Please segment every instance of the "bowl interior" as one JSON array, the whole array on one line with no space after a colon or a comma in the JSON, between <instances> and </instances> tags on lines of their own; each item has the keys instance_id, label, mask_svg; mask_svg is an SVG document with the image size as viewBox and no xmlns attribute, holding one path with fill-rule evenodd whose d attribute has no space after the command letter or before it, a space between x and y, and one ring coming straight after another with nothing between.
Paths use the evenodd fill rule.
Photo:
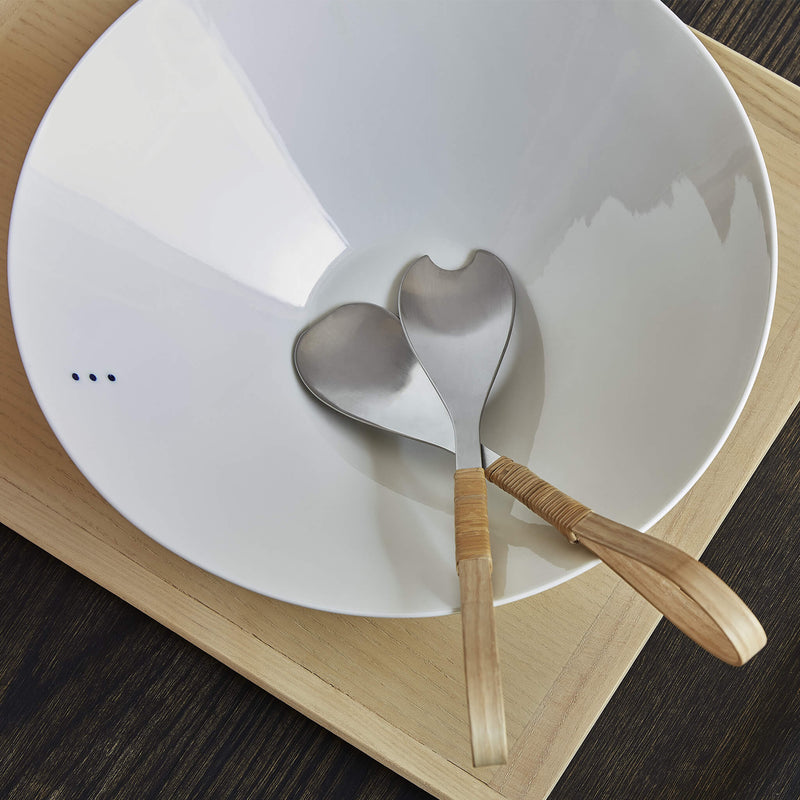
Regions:
<instances>
[{"instance_id":1,"label":"bowl interior","mask_svg":"<svg viewBox=\"0 0 800 800\"><path fill-rule=\"evenodd\" d=\"M518 293L513 336L482 422L486 445L523 463L600 513L645 530L690 488L722 444L743 405L763 351L775 285L775 221L763 161L744 113L722 74L688 31L659 2L292 2L143 0L113 25L76 68L53 102L30 149L15 199L9 250L9 278L14 324L26 371L49 422L74 461L104 496L142 530L181 555L236 583L291 602L348 613L407 616L447 613L459 605L452 536L452 456L339 418L307 396L292 370L292 346L299 330L341 302L366 301L396 309L397 284L405 265L425 253L441 266L459 267L478 247L496 253L512 271ZM595 563L514 501L491 490L495 593L500 603L531 594L572 577Z\"/></svg>"}]
</instances>

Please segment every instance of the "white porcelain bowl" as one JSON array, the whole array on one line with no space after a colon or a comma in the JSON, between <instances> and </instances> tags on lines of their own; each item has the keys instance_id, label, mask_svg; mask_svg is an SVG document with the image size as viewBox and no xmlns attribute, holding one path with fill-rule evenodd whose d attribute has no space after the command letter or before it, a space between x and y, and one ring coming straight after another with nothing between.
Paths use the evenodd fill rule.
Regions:
<instances>
[{"instance_id":1,"label":"white porcelain bowl","mask_svg":"<svg viewBox=\"0 0 800 800\"><path fill-rule=\"evenodd\" d=\"M151 537L215 574L278 599L339 612L397 616L438 615L458 607L452 531L452 456L336 417L304 392L292 369L292 346L299 329L341 302L366 300L394 308L398 278L409 261L426 253L442 266L457 266L477 247L497 253L514 274L518 295L516 328L482 425L486 445L523 463L599 512L645 530L686 492L719 449L742 408L760 361L770 320L776 276L776 230L768 179L753 132L728 82L697 41L657 0L576 2L423 0L368 1L142 0L111 27L73 71L43 119L20 177L10 234L9 277L14 325L28 377L49 423L76 464L107 500ZM596 562L494 488L490 495L497 602L524 597L570 578Z\"/></svg>"}]
</instances>

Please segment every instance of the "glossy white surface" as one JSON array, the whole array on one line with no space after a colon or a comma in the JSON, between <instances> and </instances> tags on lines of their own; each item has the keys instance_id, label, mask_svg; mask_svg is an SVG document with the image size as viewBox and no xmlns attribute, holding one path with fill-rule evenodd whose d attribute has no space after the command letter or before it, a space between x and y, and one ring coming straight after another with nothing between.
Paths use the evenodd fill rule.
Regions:
<instances>
[{"instance_id":1,"label":"glossy white surface","mask_svg":"<svg viewBox=\"0 0 800 800\"><path fill-rule=\"evenodd\" d=\"M49 110L30 149L15 199L9 246L9 282L15 330L28 377L51 426L76 464L110 502L151 537L212 572L273 597L329 610L372 615L434 615L458 606L452 532L452 456L339 418L306 395L292 369L292 345L299 330L338 303L361 300L395 307L397 281L408 262L425 253L442 266L458 266L475 247L496 252L514 274L518 294L516 327L483 421L483 440L605 514L645 530L687 491L720 447L743 405L762 354L775 291L776 226L763 162L742 109L719 70L686 29L655 0L578 2L419 0L336 2L143 0L107 32L75 69ZM595 562L502 494L490 488L496 598L500 603L534 593L577 574Z\"/></svg>"}]
</instances>

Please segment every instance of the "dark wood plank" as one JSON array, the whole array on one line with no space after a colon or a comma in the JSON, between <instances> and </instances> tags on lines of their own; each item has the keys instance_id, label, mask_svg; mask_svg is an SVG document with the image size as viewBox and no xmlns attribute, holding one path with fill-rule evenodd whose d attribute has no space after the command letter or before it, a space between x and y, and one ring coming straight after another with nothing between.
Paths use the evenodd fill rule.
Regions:
<instances>
[{"instance_id":1,"label":"dark wood plank","mask_svg":"<svg viewBox=\"0 0 800 800\"><path fill-rule=\"evenodd\" d=\"M800 4L793 0L665 0L665 4L686 23L751 59L765 66L793 83L800 83L800 61L797 50L800 39Z\"/></svg>"},{"instance_id":2,"label":"dark wood plank","mask_svg":"<svg viewBox=\"0 0 800 800\"><path fill-rule=\"evenodd\" d=\"M211 798L423 800L426 794L259 689L191 645L9 531L1 531L0 544L0 797L16 800L103 798ZM746 800L768 798L795 800L800 796L800 582L794 537L800 521L800 413L796 411L703 557L705 561L750 602L771 636L766 650L740 671L716 662L666 624L661 624L552 794L553 800L573 798ZM670 0L666 3L686 22L792 80L800 83L800 5L794 0Z\"/></svg>"}]
</instances>

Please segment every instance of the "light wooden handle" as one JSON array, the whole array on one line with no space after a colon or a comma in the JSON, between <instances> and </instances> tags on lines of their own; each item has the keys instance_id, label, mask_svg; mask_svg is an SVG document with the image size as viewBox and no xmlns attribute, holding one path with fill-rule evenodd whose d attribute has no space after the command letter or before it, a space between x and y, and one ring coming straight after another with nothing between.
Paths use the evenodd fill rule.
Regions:
<instances>
[{"instance_id":1,"label":"light wooden handle","mask_svg":"<svg viewBox=\"0 0 800 800\"><path fill-rule=\"evenodd\" d=\"M486 478L511 494L544 519L554 525L572 542L580 542L610 567L687 635L706 650L727 663L738 666L744 664L766 644L766 636L758 620L732 589L710 570L695 559L672 545L597 514L548 484L525 467L503 457L486 469Z\"/></svg>"},{"instance_id":2,"label":"light wooden handle","mask_svg":"<svg viewBox=\"0 0 800 800\"><path fill-rule=\"evenodd\" d=\"M463 646L468 711L470 724L473 763L475 767L505 764L507 759L507 743L498 651L496 639L491 571L492 567L489 540L485 477L482 468L457 470L455 474L455 509L456 559L460 585Z\"/></svg>"}]
</instances>

